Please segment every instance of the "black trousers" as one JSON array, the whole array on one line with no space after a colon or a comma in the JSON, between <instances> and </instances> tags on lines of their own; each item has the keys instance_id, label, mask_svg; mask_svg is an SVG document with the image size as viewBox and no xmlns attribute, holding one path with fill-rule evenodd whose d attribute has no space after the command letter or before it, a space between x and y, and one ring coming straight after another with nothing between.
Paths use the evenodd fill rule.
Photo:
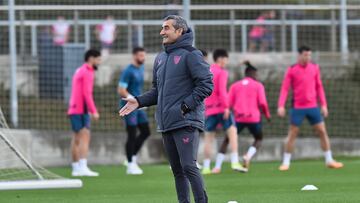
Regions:
<instances>
[{"instance_id":1,"label":"black trousers","mask_svg":"<svg viewBox=\"0 0 360 203\"><path fill-rule=\"evenodd\" d=\"M165 147L175 180L175 184L179 203L190 203L190 199L189 184L190 183L194 197L196 203L207 203L208 201L207 195L205 189L203 179L198 168L196 164L197 155L199 143L199 130L195 128L191 127L185 127L164 133L163 134L163 142Z\"/></svg>"},{"instance_id":2,"label":"black trousers","mask_svg":"<svg viewBox=\"0 0 360 203\"><path fill-rule=\"evenodd\" d=\"M143 144L150 135L150 130L149 125L148 123L144 123L136 126L127 126L127 130L128 136L126 144L126 152L127 158L129 163L132 162L132 156L137 154L140 150ZM138 136L137 133L137 128L139 128L140 133Z\"/></svg>"}]
</instances>

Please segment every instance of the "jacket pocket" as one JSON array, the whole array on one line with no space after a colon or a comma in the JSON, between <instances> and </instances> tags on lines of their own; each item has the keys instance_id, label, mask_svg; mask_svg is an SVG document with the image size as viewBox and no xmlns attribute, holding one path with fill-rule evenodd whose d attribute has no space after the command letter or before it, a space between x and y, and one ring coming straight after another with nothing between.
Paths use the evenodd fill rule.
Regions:
<instances>
[{"instance_id":1,"label":"jacket pocket","mask_svg":"<svg viewBox=\"0 0 360 203\"><path fill-rule=\"evenodd\" d=\"M173 106L165 113L165 118L164 122L168 125L166 126L169 127L173 124L179 121L183 121L185 118L183 114L182 113L180 104L177 104Z\"/></svg>"},{"instance_id":2,"label":"jacket pocket","mask_svg":"<svg viewBox=\"0 0 360 203\"><path fill-rule=\"evenodd\" d=\"M186 114L185 115L185 119L191 121L198 121L200 122L205 119L205 114L204 105L201 105L199 106L195 109Z\"/></svg>"}]
</instances>

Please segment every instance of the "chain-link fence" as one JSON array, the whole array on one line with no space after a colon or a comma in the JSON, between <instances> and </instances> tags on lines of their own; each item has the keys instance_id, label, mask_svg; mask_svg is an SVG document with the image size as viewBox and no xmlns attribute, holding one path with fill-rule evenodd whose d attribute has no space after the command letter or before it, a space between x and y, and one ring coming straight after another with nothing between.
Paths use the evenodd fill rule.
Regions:
<instances>
[{"instance_id":1,"label":"chain-link fence","mask_svg":"<svg viewBox=\"0 0 360 203\"><path fill-rule=\"evenodd\" d=\"M99 131L119 131L124 129L123 121L117 115L119 97L116 90L121 71L131 62L130 50L136 46L144 46L148 53L145 68L145 91L151 84L152 64L156 53L162 50L161 39L159 34L163 17L170 14L184 15L187 1L142 0L122 1L109 0L99 1L73 1L63 0L54 2L42 0L24 1L17 0L15 7L15 17L17 60L18 128L57 130L70 130L66 113L72 75L75 69L82 64L84 51L90 47L102 49L104 60L96 75L96 84L94 89L95 101L99 109L101 118L99 122L93 123L93 129ZM311 1L299 0L263 1L257 0L224 2L216 0L192 0L190 8L190 24L195 33L195 46L210 52L218 48L224 48L230 51L230 83L241 77L243 68L240 64L242 60L248 59L258 67L261 80L265 85L273 118L271 124L265 124L266 135L282 135L286 133L287 121L278 118L275 111L281 82L285 68L297 60L294 52L299 45L307 44L313 48L315 55L314 60L321 65L325 89L329 103L330 116L327 120L330 135L339 136L358 136L360 93L360 67L357 54L360 49L360 1L347 1L347 8L343 8L340 1ZM0 105L9 121L12 113L10 106L11 74L9 42L8 0L0 2ZM152 126L155 126L153 117L154 107L147 109ZM307 128L303 133L307 134L311 131ZM344 33L344 23L348 31ZM345 21L341 16L346 15Z\"/></svg>"}]
</instances>

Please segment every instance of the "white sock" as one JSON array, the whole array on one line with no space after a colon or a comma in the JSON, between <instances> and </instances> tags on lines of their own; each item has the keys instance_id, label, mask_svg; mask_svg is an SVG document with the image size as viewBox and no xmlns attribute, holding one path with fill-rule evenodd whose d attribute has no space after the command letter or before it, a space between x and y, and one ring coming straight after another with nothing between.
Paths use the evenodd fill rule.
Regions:
<instances>
[{"instance_id":1,"label":"white sock","mask_svg":"<svg viewBox=\"0 0 360 203\"><path fill-rule=\"evenodd\" d=\"M256 147L252 146L250 147L249 148L246 155L249 160L254 156L257 151Z\"/></svg>"},{"instance_id":2,"label":"white sock","mask_svg":"<svg viewBox=\"0 0 360 203\"><path fill-rule=\"evenodd\" d=\"M134 155L132 157L132 163L137 163L137 157L138 156Z\"/></svg>"},{"instance_id":3,"label":"white sock","mask_svg":"<svg viewBox=\"0 0 360 203\"><path fill-rule=\"evenodd\" d=\"M283 157L283 161L282 164L285 165L289 166L290 164L291 157L291 153L284 153Z\"/></svg>"},{"instance_id":4,"label":"white sock","mask_svg":"<svg viewBox=\"0 0 360 203\"><path fill-rule=\"evenodd\" d=\"M232 154L231 152L231 163L238 163L239 162L238 153L237 152L233 152Z\"/></svg>"},{"instance_id":5,"label":"white sock","mask_svg":"<svg viewBox=\"0 0 360 203\"><path fill-rule=\"evenodd\" d=\"M82 168L87 168L87 159L80 159L79 162L79 168L84 169Z\"/></svg>"},{"instance_id":6,"label":"white sock","mask_svg":"<svg viewBox=\"0 0 360 203\"><path fill-rule=\"evenodd\" d=\"M204 159L203 163L204 161L203 168L210 168L210 166L211 160L209 159Z\"/></svg>"},{"instance_id":7,"label":"white sock","mask_svg":"<svg viewBox=\"0 0 360 203\"><path fill-rule=\"evenodd\" d=\"M324 152L325 160L326 164L327 164L333 161L332 153L331 150L326 151Z\"/></svg>"},{"instance_id":8,"label":"white sock","mask_svg":"<svg viewBox=\"0 0 360 203\"><path fill-rule=\"evenodd\" d=\"M225 155L222 153L218 153L216 159L215 168L221 169L222 165Z\"/></svg>"},{"instance_id":9,"label":"white sock","mask_svg":"<svg viewBox=\"0 0 360 203\"><path fill-rule=\"evenodd\" d=\"M72 170L75 171L79 170L79 162L74 162L70 165L72 165Z\"/></svg>"}]
</instances>

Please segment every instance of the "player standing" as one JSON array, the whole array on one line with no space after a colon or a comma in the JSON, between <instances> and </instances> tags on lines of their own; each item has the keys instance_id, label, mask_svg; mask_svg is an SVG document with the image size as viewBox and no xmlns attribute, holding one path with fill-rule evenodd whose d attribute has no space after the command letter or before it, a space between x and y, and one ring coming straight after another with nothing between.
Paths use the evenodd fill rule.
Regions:
<instances>
[{"instance_id":1,"label":"player standing","mask_svg":"<svg viewBox=\"0 0 360 203\"><path fill-rule=\"evenodd\" d=\"M52 29L53 41L54 45L59 46L65 45L67 43L70 31L70 25L66 22L64 17L62 16L58 16L56 23L53 26L52 24Z\"/></svg>"},{"instance_id":2,"label":"player standing","mask_svg":"<svg viewBox=\"0 0 360 203\"><path fill-rule=\"evenodd\" d=\"M76 70L72 80L72 89L68 112L74 134L71 145L72 159L73 160L72 167L72 176L98 176L99 174L89 169L87 165L87 159L90 141L90 115L95 120L99 120L99 114L95 105L93 97L93 88L95 72L101 61L100 51L95 50L88 50L85 54L85 63L81 67Z\"/></svg>"},{"instance_id":3,"label":"player standing","mask_svg":"<svg viewBox=\"0 0 360 203\"><path fill-rule=\"evenodd\" d=\"M101 43L101 48L102 46L101 53L104 58L105 58L109 56L110 52L116 37L116 26L114 22L113 17L109 15L104 22L96 26L96 33L97 37Z\"/></svg>"},{"instance_id":4,"label":"player standing","mask_svg":"<svg viewBox=\"0 0 360 203\"><path fill-rule=\"evenodd\" d=\"M214 89L211 95L205 101L205 113L206 117L205 122L205 144L204 151L205 157L203 165L202 174L221 173L221 168L216 164L214 169L211 172L210 168L212 149L212 145L215 139L217 124L221 124L229 139L231 147L231 166L233 170L239 171L243 171L245 169L239 164L238 153L238 148L237 131L235 125L234 120L229 108L227 88L228 72L225 68L228 63L228 54L226 50L222 49L216 49L213 54L213 59L215 63L211 65L210 70L213 74ZM224 158L224 154L220 153L217 156L217 163L221 162Z\"/></svg>"},{"instance_id":5,"label":"player standing","mask_svg":"<svg viewBox=\"0 0 360 203\"><path fill-rule=\"evenodd\" d=\"M145 111L137 109L128 115L127 114L124 118L127 132L128 136L126 144L126 154L128 163L127 168L127 174L134 175L144 174L143 173L142 169L138 166L137 161L137 154L140 150L144 142L150 135L150 130L147 116ZM119 95L123 98L133 98L140 95L142 93L144 81L144 70L145 54L145 49L141 47L135 47L132 52L132 63L125 69L121 75L118 85L118 91ZM123 107L126 103L123 99L120 102L120 107ZM139 130L141 134L137 135L137 127Z\"/></svg>"},{"instance_id":6,"label":"player standing","mask_svg":"<svg viewBox=\"0 0 360 203\"><path fill-rule=\"evenodd\" d=\"M331 152L329 139L323 117L321 116L328 117L328 112L327 103L323 86L321 79L321 75L319 65L311 62L311 50L308 46L303 46L298 49L298 62L287 69L282 85L278 105L278 115L284 118L286 113L285 108L286 101L288 94L290 88L293 94L292 105L290 113L290 125L287 137L285 143L285 152L283 156L283 161L278 170L284 171L289 170L291 157L291 153L293 152L295 140L299 132L299 128L301 125L304 118L307 118L309 122L320 139L321 147L324 152L326 167L338 169L343 167L343 164L334 160ZM318 99L320 103L320 109L318 106Z\"/></svg>"}]
</instances>

